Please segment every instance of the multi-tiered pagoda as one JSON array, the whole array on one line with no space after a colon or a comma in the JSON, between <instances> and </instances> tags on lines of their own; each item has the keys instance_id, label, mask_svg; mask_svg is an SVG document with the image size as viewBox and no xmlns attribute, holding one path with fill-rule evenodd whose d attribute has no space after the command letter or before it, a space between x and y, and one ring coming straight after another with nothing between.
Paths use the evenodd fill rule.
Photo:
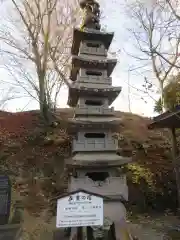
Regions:
<instances>
[{"instance_id":1,"label":"multi-tiered pagoda","mask_svg":"<svg viewBox=\"0 0 180 240\"><path fill-rule=\"evenodd\" d=\"M72 157L66 163L68 169L72 169L72 175L69 180L69 191L74 191L78 189L83 189L87 191L102 195L109 200L104 202L104 231L101 227L102 235L105 230L115 234L117 239L119 239L120 228L125 221L126 215L126 211L122 201L128 200L128 188L126 182L126 177L117 170L121 166L130 162L132 158L123 157L117 154L117 141L113 136L120 126L121 120L116 118L113 107L109 107L117 97L121 91L121 87L113 87L111 75L116 65L117 59L107 59L107 52L112 41L114 33L101 32L100 20L100 13L99 4L93 0L82 0L80 5L84 12L84 18L81 28L75 28L73 33L72 56L72 67L70 77L72 82L69 89L68 105L74 109L74 118L69 121L69 128L74 135L72 147ZM100 228L92 228L94 239L96 239L96 233L100 232Z\"/></svg>"}]
</instances>

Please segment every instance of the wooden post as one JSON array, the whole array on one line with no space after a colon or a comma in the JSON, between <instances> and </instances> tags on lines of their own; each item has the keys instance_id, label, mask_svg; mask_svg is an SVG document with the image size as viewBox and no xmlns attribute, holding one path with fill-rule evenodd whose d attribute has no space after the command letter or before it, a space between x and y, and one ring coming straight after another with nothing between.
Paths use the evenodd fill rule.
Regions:
<instances>
[{"instance_id":1,"label":"wooden post","mask_svg":"<svg viewBox=\"0 0 180 240\"><path fill-rule=\"evenodd\" d=\"M178 205L178 212L180 215L180 173L179 168L180 164L178 160L179 160L178 155L177 139L176 138L176 129L174 128L171 129L172 137L172 151L173 163L175 175L177 188Z\"/></svg>"},{"instance_id":2,"label":"wooden post","mask_svg":"<svg viewBox=\"0 0 180 240\"><path fill-rule=\"evenodd\" d=\"M77 230L77 240L83 240L83 228L82 227L78 227Z\"/></svg>"},{"instance_id":3,"label":"wooden post","mask_svg":"<svg viewBox=\"0 0 180 240\"><path fill-rule=\"evenodd\" d=\"M89 225L86 229L87 233L87 240L93 240L93 230Z\"/></svg>"}]
</instances>

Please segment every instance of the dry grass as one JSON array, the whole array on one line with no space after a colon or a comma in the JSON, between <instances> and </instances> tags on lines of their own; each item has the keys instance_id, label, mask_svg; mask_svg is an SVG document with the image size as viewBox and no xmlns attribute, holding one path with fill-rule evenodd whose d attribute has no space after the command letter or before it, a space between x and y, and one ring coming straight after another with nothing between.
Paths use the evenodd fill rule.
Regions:
<instances>
[{"instance_id":1,"label":"dry grass","mask_svg":"<svg viewBox=\"0 0 180 240\"><path fill-rule=\"evenodd\" d=\"M23 235L23 240L48 240L53 239L53 233L55 229L55 219L53 219L48 223L46 223L44 219L41 217L34 217L25 212L24 216L24 220L23 229L24 230Z\"/></svg>"}]
</instances>

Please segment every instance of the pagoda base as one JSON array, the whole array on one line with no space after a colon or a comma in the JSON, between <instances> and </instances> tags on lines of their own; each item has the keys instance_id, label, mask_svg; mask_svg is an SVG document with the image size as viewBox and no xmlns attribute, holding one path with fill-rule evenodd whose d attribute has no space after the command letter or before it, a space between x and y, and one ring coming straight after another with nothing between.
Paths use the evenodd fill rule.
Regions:
<instances>
[{"instance_id":1,"label":"pagoda base","mask_svg":"<svg viewBox=\"0 0 180 240\"><path fill-rule=\"evenodd\" d=\"M120 156L113 152L114 153L103 152L105 153L94 152L88 153L90 152L80 152L82 153L78 153L73 157L67 160L66 159L66 163L67 167L84 168L100 168L108 166L109 167L119 167L121 166L129 163L132 162L132 158L130 157L124 157Z\"/></svg>"},{"instance_id":2,"label":"pagoda base","mask_svg":"<svg viewBox=\"0 0 180 240\"><path fill-rule=\"evenodd\" d=\"M129 235L127 226L126 221L126 210L122 202L115 202L111 201L113 202L104 202L104 225L101 227L84 227L82 230L82 240L89 239L87 240L94 239L94 240L101 239L105 240L114 239L118 240L122 239L125 239L126 236L128 240L129 239L133 239L130 237L128 238ZM70 237L69 239L78 240L78 229L76 228L71 228ZM98 238L99 236L100 234L103 238Z\"/></svg>"}]
</instances>

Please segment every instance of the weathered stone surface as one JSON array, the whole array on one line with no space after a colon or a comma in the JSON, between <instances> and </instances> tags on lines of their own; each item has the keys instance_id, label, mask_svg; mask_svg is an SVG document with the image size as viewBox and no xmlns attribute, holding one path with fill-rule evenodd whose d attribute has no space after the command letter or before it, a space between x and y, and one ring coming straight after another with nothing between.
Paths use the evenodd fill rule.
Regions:
<instances>
[{"instance_id":1,"label":"weathered stone surface","mask_svg":"<svg viewBox=\"0 0 180 240\"><path fill-rule=\"evenodd\" d=\"M114 112L114 108L112 107L113 108L108 108L104 106L90 106L92 107L86 106L80 106L75 108L75 116L82 115L87 115L92 114L98 116L98 115L100 116L104 115L102 116L112 116Z\"/></svg>"},{"instance_id":2,"label":"weathered stone surface","mask_svg":"<svg viewBox=\"0 0 180 240\"><path fill-rule=\"evenodd\" d=\"M21 226L18 224L8 224L4 225L0 225L0 240L21 240L21 236L22 232Z\"/></svg>"},{"instance_id":3,"label":"weathered stone surface","mask_svg":"<svg viewBox=\"0 0 180 240\"><path fill-rule=\"evenodd\" d=\"M102 85L104 87L112 85L112 77L108 77L107 75L107 71L103 70L99 70L91 69L89 70L81 68L77 77L77 80L75 80L79 83L84 84L84 86L88 86L88 84L94 84L95 87L99 86L98 85L99 83L100 87Z\"/></svg>"},{"instance_id":4,"label":"weathered stone surface","mask_svg":"<svg viewBox=\"0 0 180 240\"><path fill-rule=\"evenodd\" d=\"M109 77L113 71L117 63L117 60L115 59L108 59L96 58L92 57L90 58L86 56L87 57L82 56L78 56L74 55L72 57L72 63L73 67L71 71L70 78L72 81L76 81L78 72L79 72L80 68L91 69L95 69L106 70L107 72L107 76Z\"/></svg>"},{"instance_id":5,"label":"weathered stone surface","mask_svg":"<svg viewBox=\"0 0 180 240\"><path fill-rule=\"evenodd\" d=\"M122 175L121 177L109 177L104 181L94 181L91 179L87 177L79 177L77 178L71 177L69 189L71 190L69 191L74 191L80 189L85 189L88 191L98 194L108 197L112 199L126 200L127 202L128 198L128 189L126 181L126 177Z\"/></svg>"},{"instance_id":6,"label":"weathered stone surface","mask_svg":"<svg viewBox=\"0 0 180 240\"><path fill-rule=\"evenodd\" d=\"M73 140L72 148L72 152L90 152L97 151L101 152L104 151L108 152L116 151L117 145L118 143L116 138L115 140L112 136L111 132L105 131L100 130L99 132L94 131L90 130L91 131L82 131L78 133L77 134L77 138Z\"/></svg>"},{"instance_id":7,"label":"weathered stone surface","mask_svg":"<svg viewBox=\"0 0 180 240\"><path fill-rule=\"evenodd\" d=\"M23 213L24 209L22 205L22 202L20 201L16 201L16 203L14 205L14 210L11 220L11 224L19 224L23 222Z\"/></svg>"},{"instance_id":8,"label":"weathered stone surface","mask_svg":"<svg viewBox=\"0 0 180 240\"><path fill-rule=\"evenodd\" d=\"M7 224L9 219L10 212L11 196L11 185L9 177L4 175L0 175L0 225Z\"/></svg>"},{"instance_id":9,"label":"weathered stone surface","mask_svg":"<svg viewBox=\"0 0 180 240\"><path fill-rule=\"evenodd\" d=\"M95 0L80 0L80 7L83 9L84 13L84 17L82 21L81 28L82 30L86 27L90 29L95 29L99 30L101 29L100 20L100 7L99 3Z\"/></svg>"},{"instance_id":10,"label":"weathered stone surface","mask_svg":"<svg viewBox=\"0 0 180 240\"><path fill-rule=\"evenodd\" d=\"M85 153L77 153L74 157L67 159L66 164L68 165L66 166L71 166L77 168L93 168L91 167L97 168L101 168L106 166L111 167L118 167L131 162L133 158L129 157L124 157L120 156L115 153L104 153L100 152L94 153L96 152L91 152L90 154L83 152Z\"/></svg>"},{"instance_id":11,"label":"weathered stone surface","mask_svg":"<svg viewBox=\"0 0 180 240\"><path fill-rule=\"evenodd\" d=\"M87 41L85 40L92 41L98 41L102 43L108 51L108 49L112 41L114 34L114 33L105 32L101 32L97 30L84 28L84 31L82 31L78 28L75 28L73 32L73 42L71 50L71 52L73 55L77 55L79 53L80 43L83 41Z\"/></svg>"},{"instance_id":12,"label":"weathered stone surface","mask_svg":"<svg viewBox=\"0 0 180 240\"><path fill-rule=\"evenodd\" d=\"M88 54L94 55L95 59L97 57L99 60L100 58L105 59L107 56L107 51L105 47L102 43L103 42L95 41L92 43L92 41L83 41L85 42L81 42L79 52L80 54L85 56L85 54L88 58Z\"/></svg>"},{"instance_id":13,"label":"weathered stone surface","mask_svg":"<svg viewBox=\"0 0 180 240\"><path fill-rule=\"evenodd\" d=\"M79 86L77 83L76 85L72 84L69 87L69 91L68 102L67 104L71 107L76 107L79 99L82 97L87 96L93 98L95 97L108 98L108 105L111 105L113 102L117 97L121 91L123 89L120 87L114 87L110 86L105 88L103 86L100 88L94 88L94 86L89 87Z\"/></svg>"}]
</instances>

